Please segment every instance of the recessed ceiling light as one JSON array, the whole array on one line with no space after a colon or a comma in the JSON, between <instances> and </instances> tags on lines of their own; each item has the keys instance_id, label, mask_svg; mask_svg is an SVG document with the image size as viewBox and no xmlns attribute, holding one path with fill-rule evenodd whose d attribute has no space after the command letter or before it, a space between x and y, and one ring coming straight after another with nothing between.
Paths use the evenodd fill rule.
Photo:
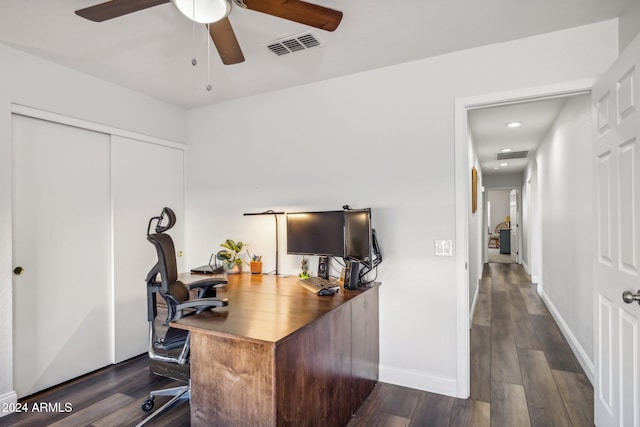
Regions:
<instances>
[{"instance_id":1,"label":"recessed ceiling light","mask_svg":"<svg viewBox=\"0 0 640 427\"><path fill-rule=\"evenodd\" d=\"M510 122L506 124L507 127L512 128L516 128L522 125L522 122L514 121L515 122Z\"/></svg>"},{"instance_id":2,"label":"recessed ceiling light","mask_svg":"<svg viewBox=\"0 0 640 427\"><path fill-rule=\"evenodd\" d=\"M508 166L508 163L500 163L500 166L503 167L504 167Z\"/></svg>"},{"instance_id":3,"label":"recessed ceiling light","mask_svg":"<svg viewBox=\"0 0 640 427\"><path fill-rule=\"evenodd\" d=\"M501 168L497 167L492 168L495 170L499 170Z\"/></svg>"},{"instance_id":4,"label":"recessed ceiling light","mask_svg":"<svg viewBox=\"0 0 640 427\"><path fill-rule=\"evenodd\" d=\"M510 148L504 148L500 149L500 152L507 153L507 152L511 152L513 150Z\"/></svg>"}]
</instances>

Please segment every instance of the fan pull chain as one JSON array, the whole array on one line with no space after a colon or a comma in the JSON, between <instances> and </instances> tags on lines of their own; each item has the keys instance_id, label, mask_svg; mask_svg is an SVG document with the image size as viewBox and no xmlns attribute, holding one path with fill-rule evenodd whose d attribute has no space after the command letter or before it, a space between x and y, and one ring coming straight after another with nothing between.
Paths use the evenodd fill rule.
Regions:
<instances>
[{"instance_id":1,"label":"fan pull chain","mask_svg":"<svg viewBox=\"0 0 640 427\"><path fill-rule=\"evenodd\" d=\"M210 61L210 49L211 43L207 38L207 67L208 83L206 87L206 91L211 91L212 87L211 82ZM207 34L209 38L210 33L210 29L209 28L210 24L207 24Z\"/></svg>"},{"instance_id":2,"label":"fan pull chain","mask_svg":"<svg viewBox=\"0 0 640 427\"><path fill-rule=\"evenodd\" d=\"M193 14L192 25L192 61L191 59L192 66L196 66L197 65L197 61L195 51L195 0L193 0L192 7Z\"/></svg>"}]
</instances>

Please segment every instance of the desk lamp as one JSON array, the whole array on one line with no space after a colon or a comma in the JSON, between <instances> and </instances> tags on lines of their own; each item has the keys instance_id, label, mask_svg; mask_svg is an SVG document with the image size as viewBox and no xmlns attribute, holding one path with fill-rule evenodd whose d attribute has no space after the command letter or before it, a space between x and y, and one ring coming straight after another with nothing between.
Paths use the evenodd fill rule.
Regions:
<instances>
[{"instance_id":1,"label":"desk lamp","mask_svg":"<svg viewBox=\"0 0 640 427\"><path fill-rule=\"evenodd\" d=\"M256 213L246 213L242 214L245 216L268 215L273 215L275 222L276 251L275 264L275 275L278 276L279 274L278 268L279 266L279 251L278 224L277 215L283 215L285 212L276 212L272 210L267 210L267 211Z\"/></svg>"}]
</instances>

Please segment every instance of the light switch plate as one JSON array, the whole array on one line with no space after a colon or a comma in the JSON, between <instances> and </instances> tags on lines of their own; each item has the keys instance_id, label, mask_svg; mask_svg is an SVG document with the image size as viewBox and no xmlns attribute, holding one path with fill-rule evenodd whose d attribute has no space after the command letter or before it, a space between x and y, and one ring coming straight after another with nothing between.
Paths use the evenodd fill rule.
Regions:
<instances>
[{"instance_id":1,"label":"light switch plate","mask_svg":"<svg viewBox=\"0 0 640 427\"><path fill-rule=\"evenodd\" d=\"M452 256L452 241L450 240L435 240L435 255L438 256Z\"/></svg>"}]
</instances>

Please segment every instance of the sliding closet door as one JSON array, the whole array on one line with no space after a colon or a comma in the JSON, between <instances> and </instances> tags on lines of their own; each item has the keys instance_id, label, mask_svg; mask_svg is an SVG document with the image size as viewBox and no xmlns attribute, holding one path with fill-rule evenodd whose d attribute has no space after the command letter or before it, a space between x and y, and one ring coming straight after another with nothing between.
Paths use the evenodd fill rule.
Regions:
<instances>
[{"instance_id":1,"label":"sliding closet door","mask_svg":"<svg viewBox=\"0 0 640 427\"><path fill-rule=\"evenodd\" d=\"M109 137L104 134L41 120L14 115L12 119L14 163L13 261L14 265L14 384L19 397L25 396L104 366L111 363L112 310L111 287L109 147Z\"/></svg>"},{"instance_id":2,"label":"sliding closet door","mask_svg":"<svg viewBox=\"0 0 640 427\"><path fill-rule=\"evenodd\" d=\"M157 263L156 253L152 244L146 240L146 232L149 219L160 214L164 206L172 208L177 215L177 223L169 233L173 238L178 252L182 249L184 224L183 205L183 150L121 137L113 136L111 152L112 166L112 187L114 239L115 361L119 362L147 351L148 332L145 279L148 271ZM183 271L180 261L178 271Z\"/></svg>"}]
</instances>

